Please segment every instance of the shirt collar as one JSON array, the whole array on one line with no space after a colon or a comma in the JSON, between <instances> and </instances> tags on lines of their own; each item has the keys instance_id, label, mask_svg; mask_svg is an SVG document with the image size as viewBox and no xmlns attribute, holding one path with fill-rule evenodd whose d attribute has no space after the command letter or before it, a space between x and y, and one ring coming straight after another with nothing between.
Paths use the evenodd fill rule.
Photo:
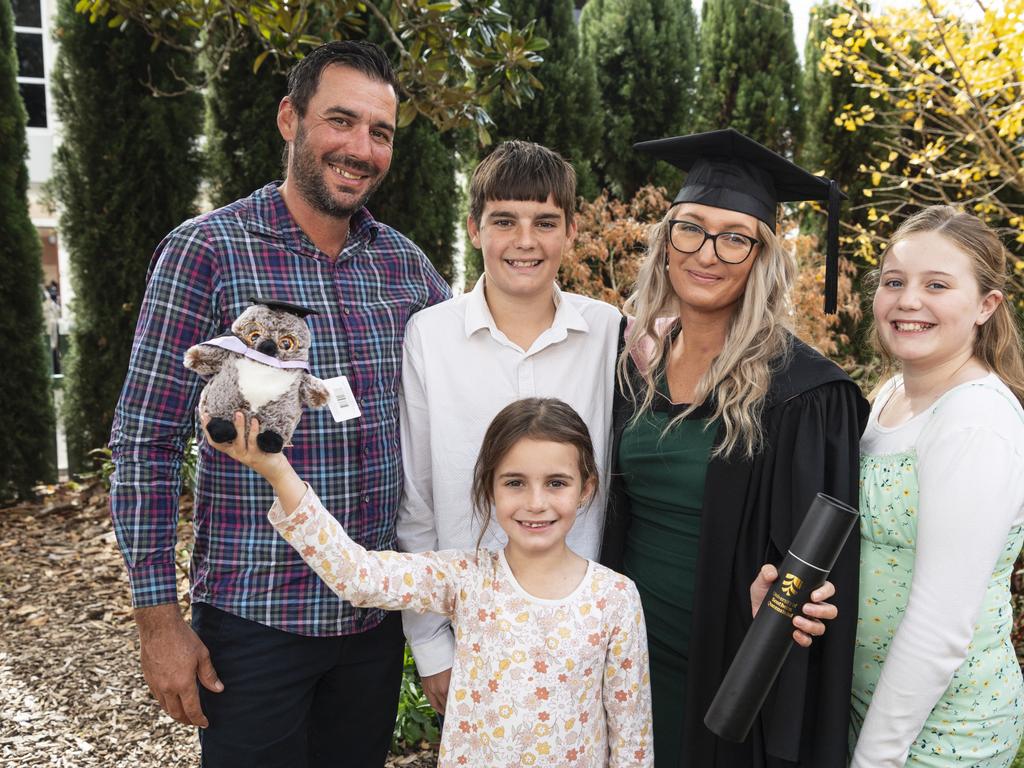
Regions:
<instances>
[{"instance_id":1,"label":"shirt collar","mask_svg":"<svg viewBox=\"0 0 1024 768\"><path fill-rule=\"evenodd\" d=\"M465 315L465 333L467 337L482 329L487 329L494 333L499 333L485 298L485 275L481 275L471 292L466 295L467 307ZM552 282L553 298L556 309L551 327L545 334L554 332L557 337L564 338L568 331L588 332L590 327L576 307L564 299L563 293L556 284Z\"/></svg>"},{"instance_id":2,"label":"shirt collar","mask_svg":"<svg viewBox=\"0 0 1024 768\"><path fill-rule=\"evenodd\" d=\"M317 250L314 245L292 216L279 190L281 181L274 181L253 193L249 199L250 204L247 208L244 224L248 231L283 240L288 245L300 252ZM373 245L381 227L366 208L362 207L352 214L349 225L349 237L344 250L359 242L366 245Z\"/></svg>"}]
</instances>

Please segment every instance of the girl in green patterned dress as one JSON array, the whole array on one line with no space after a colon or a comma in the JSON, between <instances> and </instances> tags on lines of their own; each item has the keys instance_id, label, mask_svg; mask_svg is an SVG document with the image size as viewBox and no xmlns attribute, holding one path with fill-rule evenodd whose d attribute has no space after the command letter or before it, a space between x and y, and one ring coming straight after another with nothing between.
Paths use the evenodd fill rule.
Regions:
<instances>
[{"instance_id":1,"label":"girl in green patterned dress","mask_svg":"<svg viewBox=\"0 0 1024 768\"><path fill-rule=\"evenodd\" d=\"M874 337L885 360L896 363L901 373L880 385L861 445L861 589L854 671L850 741L853 768L980 766L1004 768L1012 763L1024 730L1024 683L1010 640L1012 618L1008 581L1024 537L1024 363L1012 309L1004 294L1007 253L996 233L978 219L947 206L934 206L912 216L898 229L882 258L874 306Z\"/></svg>"}]
</instances>

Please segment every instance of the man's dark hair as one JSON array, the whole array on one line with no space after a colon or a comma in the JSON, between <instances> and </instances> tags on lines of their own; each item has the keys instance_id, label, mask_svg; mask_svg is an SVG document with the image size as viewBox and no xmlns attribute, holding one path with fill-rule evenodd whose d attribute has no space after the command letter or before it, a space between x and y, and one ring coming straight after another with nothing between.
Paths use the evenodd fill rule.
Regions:
<instances>
[{"instance_id":1,"label":"man's dark hair","mask_svg":"<svg viewBox=\"0 0 1024 768\"><path fill-rule=\"evenodd\" d=\"M555 151L536 143L518 140L511 140L499 144L477 167L470 182L470 216L479 227L486 201L506 200L545 202L550 195L563 212L567 229L572 222L576 203L576 174L571 165Z\"/></svg>"},{"instance_id":2,"label":"man's dark hair","mask_svg":"<svg viewBox=\"0 0 1024 768\"><path fill-rule=\"evenodd\" d=\"M317 89L324 69L333 64L352 68L372 79L391 85L397 93L400 88L388 55L376 44L361 40L329 41L316 48L293 66L288 75L288 96L297 114L303 118L310 101Z\"/></svg>"}]
</instances>

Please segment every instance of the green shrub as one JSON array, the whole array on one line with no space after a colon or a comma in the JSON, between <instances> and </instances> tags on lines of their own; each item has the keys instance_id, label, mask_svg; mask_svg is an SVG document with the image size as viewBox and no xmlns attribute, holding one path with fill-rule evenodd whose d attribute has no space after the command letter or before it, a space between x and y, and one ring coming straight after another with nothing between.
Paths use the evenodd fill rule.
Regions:
<instances>
[{"instance_id":1,"label":"green shrub","mask_svg":"<svg viewBox=\"0 0 1024 768\"><path fill-rule=\"evenodd\" d=\"M427 117L419 116L408 126L398 129L394 142L393 160L388 175L366 206L375 219L396 229L419 246L440 274L449 282L453 275L453 255L456 238L456 219L459 203L455 172L456 163L452 133L442 134Z\"/></svg>"},{"instance_id":2,"label":"green shrub","mask_svg":"<svg viewBox=\"0 0 1024 768\"><path fill-rule=\"evenodd\" d=\"M410 749L416 749L422 742L437 743L440 736L437 725L437 716L422 691L412 655L407 645L405 650L403 674L401 685L398 711L392 741L392 752L400 753Z\"/></svg>"}]
</instances>

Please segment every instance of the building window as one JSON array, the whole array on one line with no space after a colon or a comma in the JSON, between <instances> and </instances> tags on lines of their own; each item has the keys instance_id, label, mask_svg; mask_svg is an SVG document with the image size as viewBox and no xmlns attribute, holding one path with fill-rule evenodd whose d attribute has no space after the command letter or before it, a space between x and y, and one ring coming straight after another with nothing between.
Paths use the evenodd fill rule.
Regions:
<instances>
[{"instance_id":1,"label":"building window","mask_svg":"<svg viewBox=\"0 0 1024 768\"><path fill-rule=\"evenodd\" d=\"M12 0L12 6L14 14L15 26L42 28L42 23L41 4L40 0Z\"/></svg>"},{"instance_id":2,"label":"building window","mask_svg":"<svg viewBox=\"0 0 1024 768\"><path fill-rule=\"evenodd\" d=\"M44 62L44 47L41 0L12 0L15 24L15 43L18 65L18 74L17 78L19 89L27 111L29 127L47 128L48 123L46 101L46 74Z\"/></svg>"}]
</instances>

